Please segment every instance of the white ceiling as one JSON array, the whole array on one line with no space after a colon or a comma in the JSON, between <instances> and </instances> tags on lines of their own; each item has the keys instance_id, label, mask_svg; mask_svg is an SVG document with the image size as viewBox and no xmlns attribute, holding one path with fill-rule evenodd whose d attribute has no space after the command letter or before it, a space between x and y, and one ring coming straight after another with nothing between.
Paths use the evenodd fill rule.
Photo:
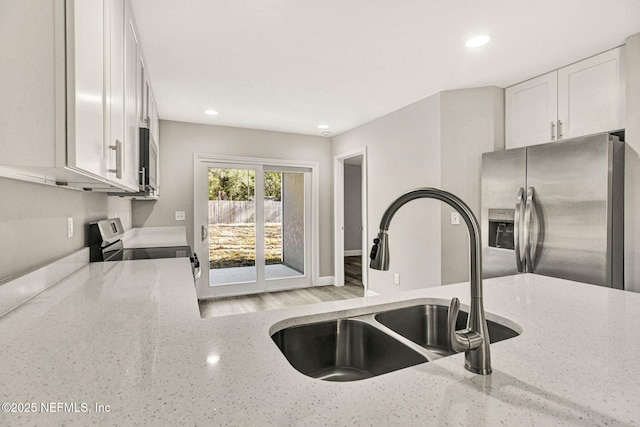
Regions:
<instances>
[{"instance_id":1,"label":"white ceiling","mask_svg":"<svg viewBox=\"0 0 640 427\"><path fill-rule=\"evenodd\" d=\"M321 122L330 125L329 131L334 135L350 129L440 91L489 85L505 87L623 44L627 36L640 31L640 0L257 0L132 0L135 15L161 119L232 126L319 135L327 131L316 128ZM488 33L493 39L488 45L474 50L464 47L469 36ZM217 116L204 115L206 108L220 112Z\"/></svg>"}]
</instances>

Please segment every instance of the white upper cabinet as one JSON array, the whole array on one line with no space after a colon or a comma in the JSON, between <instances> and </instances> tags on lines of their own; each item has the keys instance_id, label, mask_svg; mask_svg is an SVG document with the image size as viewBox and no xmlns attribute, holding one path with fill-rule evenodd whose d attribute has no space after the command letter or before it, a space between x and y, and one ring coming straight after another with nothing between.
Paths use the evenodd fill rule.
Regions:
<instances>
[{"instance_id":1,"label":"white upper cabinet","mask_svg":"<svg viewBox=\"0 0 640 427\"><path fill-rule=\"evenodd\" d=\"M104 36L106 77L104 82L105 104L104 120L105 124L104 143L105 147L104 154L108 167L106 177L115 182L124 183L123 166L125 142L124 121L124 83L124 0L105 0L104 4L105 16L105 31Z\"/></svg>"},{"instance_id":2,"label":"white upper cabinet","mask_svg":"<svg viewBox=\"0 0 640 427\"><path fill-rule=\"evenodd\" d=\"M67 166L105 178L108 170L104 142L104 116L109 105L116 106L122 99L105 102L104 96L105 66L104 37L106 31L105 24L108 20L104 13L109 11L102 6L102 2L88 1L77 1L71 3L66 11L67 27L66 39L67 49Z\"/></svg>"},{"instance_id":3,"label":"white upper cabinet","mask_svg":"<svg viewBox=\"0 0 640 427\"><path fill-rule=\"evenodd\" d=\"M155 143L159 145L159 119L157 105L154 97L153 92L150 92L149 99L149 107L150 133Z\"/></svg>"},{"instance_id":4,"label":"white upper cabinet","mask_svg":"<svg viewBox=\"0 0 640 427\"><path fill-rule=\"evenodd\" d=\"M139 132L138 119L139 105L141 101L138 96L139 92L139 45L137 36L135 23L130 3L127 1L125 6L124 35L124 122L125 159L124 164L124 181L128 187L137 190L139 187Z\"/></svg>"},{"instance_id":5,"label":"white upper cabinet","mask_svg":"<svg viewBox=\"0 0 640 427\"><path fill-rule=\"evenodd\" d=\"M569 138L624 129L624 46L595 56L555 71L510 87L505 90L505 147L509 149L563 140Z\"/></svg>"},{"instance_id":6,"label":"white upper cabinet","mask_svg":"<svg viewBox=\"0 0 640 427\"><path fill-rule=\"evenodd\" d=\"M555 141L555 124L557 116L557 74L555 71L514 86L505 89L505 128L506 148L515 148Z\"/></svg>"},{"instance_id":7,"label":"white upper cabinet","mask_svg":"<svg viewBox=\"0 0 640 427\"><path fill-rule=\"evenodd\" d=\"M133 192L139 191L139 120L142 103L142 72L140 68L141 49L129 0L55 0L44 2L17 0L2 0L3 23L0 27L0 38L12 41L5 44L0 65L0 91L2 98L0 105L0 140L8 142L0 158L0 176L79 189Z\"/></svg>"},{"instance_id":8,"label":"white upper cabinet","mask_svg":"<svg viewBox=\"0 0 640 427\"><path fill-rule=\"evenodd\" d=\"M139 127L147 127L146 119L147 115L147 103L146 99L147 89L146 70L144 60L141 54L138 63L138 85L139 83L138 92L138 123Z\"/></svg>"},{"instance_id":9,"label":"white upper cabinet","mask_svg":"<svg viewBox=\"0 0 640 427\"><path fill-rule=\"evenodd\" d=\"M624 129L625 105L624 90L625 86L624 71L624 47L615 49L558 70L558 105L559 135L561 139Z\"/></svg>"}]
</instances>

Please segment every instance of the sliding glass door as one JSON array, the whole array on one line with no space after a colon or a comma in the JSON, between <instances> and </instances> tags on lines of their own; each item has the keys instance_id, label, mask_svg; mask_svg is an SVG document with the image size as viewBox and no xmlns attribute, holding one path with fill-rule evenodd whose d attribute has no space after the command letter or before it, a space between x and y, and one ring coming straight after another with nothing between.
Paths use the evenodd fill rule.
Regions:
<instances>
[{"instance_id":1,"label":"sliding glass door","mask_svg":"<svg viewBox=\"0 0 640 427\"><path fill-rule=\"evenodd\" d=\"M208 219L209 284L214 286L238 283L249 284L257 282L257 269L256 265L257 253L257 225L261 223L256 220L255 180L256 170L247 166L234 168L213 166L208 168Z\"/></svg>"},{"instance_id":2,"label":"sliding glass door","mask_svg":"<svg viewBox=\"0 0 640 427\"><path fill-rule=\"evenodd\" d=\"M311 231L311 170L268 164L248 164L201 161L195 163L195 221L199 226L199 232L195 239L196 253L208 253L208 266L202 265L203 274L198 285L198 298L238 295L310 286L312 282L310 273Z\"/></svg>"}]
</instances>

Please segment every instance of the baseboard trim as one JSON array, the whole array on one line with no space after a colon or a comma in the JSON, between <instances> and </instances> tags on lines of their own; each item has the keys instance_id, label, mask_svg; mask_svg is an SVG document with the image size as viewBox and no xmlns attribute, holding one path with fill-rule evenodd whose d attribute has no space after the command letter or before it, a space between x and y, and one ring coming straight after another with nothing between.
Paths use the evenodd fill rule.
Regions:
<instances>
[{"instance_id":1,"label":"baseboard trim","mask_svg":"<svg viewBox=\"0 0 640 427\"><path fill-rule=\"evenodd\" d=\"M335 277L333 276L322 276L324 277L319 277L317 281L316 286L323 286L330 285L334 285L335 281Z\"/></svg>"},{"instance_id":2,"label":"baseboard trim","mask_svg":"<svg viewBox=\"0 0 640 427\"><path fill-rule=\"evenodd\" d=\"M376 296L380 295L380 294L376 292L371 290L367 290L366 292L366 296Z\"/></svg>"},{"instance_id":3,"label":"baseboard trim","mask_svg":"<svg viewBox=\"0 0 640 427\"><path fill-rule=\"evenodd\" d=\"M345 249L344 254L345 257L350 256L358 256L362 255L362 250L346 250Z\"/></svg>"}]
</instances>

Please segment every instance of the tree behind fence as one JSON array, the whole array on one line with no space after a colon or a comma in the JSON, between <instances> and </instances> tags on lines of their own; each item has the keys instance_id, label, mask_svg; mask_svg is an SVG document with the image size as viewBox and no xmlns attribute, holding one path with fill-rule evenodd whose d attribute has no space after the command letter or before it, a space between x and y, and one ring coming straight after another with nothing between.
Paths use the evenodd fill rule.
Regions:
<instances>
[{"instance_id":1,"label":"tree behind fence","mask_svg":"<svg viewBox=\"0 0 640 427\"><path fill-rule=\"evenodd\" d=\"M249 201L210 200L208 208L209 220L209 224L228 224L255 223L255 201ZM264 205L265 223L280 223L282 220L282 206L281 201L265 200Z\"/></svg>"}]
</instances>

